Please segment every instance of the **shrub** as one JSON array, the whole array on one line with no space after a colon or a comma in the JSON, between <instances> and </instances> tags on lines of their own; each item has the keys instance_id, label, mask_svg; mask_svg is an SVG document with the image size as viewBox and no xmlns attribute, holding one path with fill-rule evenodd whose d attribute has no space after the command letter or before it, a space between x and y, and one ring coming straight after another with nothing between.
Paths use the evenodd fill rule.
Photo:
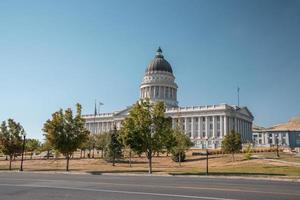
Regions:
<instances>
[{"instance_id":1,"label":"shrub","mask_svg":"<svg viewBox=\"0 0 300 200\"><path fill-rule=\"evenodd\" d=\"M244 150L245 154L245 158L246 160L250 160L252 155L252 149L251 144L248 144L247 148Z\"/></svg>"},{"instance_id":2,"label":"shrub","mask_svg":"<svg viewBox=\"0 0 300 200\"><path fill-rule=\"evenodd\" d=\"M179 162L179 155L181 155L180 160L180 162L184 162L186 158L186 156L185 152L183 152L177 153L179 152L172 154L172 157L171 157L174 162Z\"/></svg>"}]
</instances>

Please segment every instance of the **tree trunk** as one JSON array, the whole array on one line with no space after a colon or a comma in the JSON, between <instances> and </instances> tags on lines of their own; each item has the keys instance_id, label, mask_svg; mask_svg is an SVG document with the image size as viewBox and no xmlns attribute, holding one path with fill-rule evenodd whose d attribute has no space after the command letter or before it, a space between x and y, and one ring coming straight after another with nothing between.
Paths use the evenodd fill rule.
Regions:
<instances>
[{"instance_id":1,"label":"tree trunk","mask_svg":"<svg viewBox=\"0 0 300 200\"><path fill-rule=\"evenodd\" d=\"M33 152L31 152L30 158L32 161L33 153Z\"/></svg>"},{"instance_id":2,"label":"tree trunk","mask_svg":"<svg viewBox=\"0 0 300 200\"><path fill-rule=\"evenodd\" d=\"M50 150L48 148L47 153L47 159L49 159Z\"/></svg>"},{"instance_id":3,"label":"tree trunk","mask_svg":"<svg viewBox=\"0 0 300 200\"><path fill-rule=\"evenodd\" d=\"M11 170L12 160L12 156L10 154L9 159L9 170Z\"/></svg>"},{"instance_id":4,"label":"tree trunk","mask_svg":"<svg viewBox=\"0 0 300 200\"><path fill-rule=\"evenodd\" d=\"M82 158L82 148L80 151L80 158Z\"/></svg>"},{"instance_id":5,"label":"tree trunk","mask_svg":"<svg viewBox=\"0 0 300 200\"><path fill-rule=\"evenodd\" d=\"M104 154L104 149L102 149L101 152L101 158L103 158Z\"/></svg>"},{"instance_id":6,"label":"tree trunk","mask_svg":"<svg viewBox=\"0 0 300 200\"><path fill-rule=\"evenodd\" d=\"M179 161L179 165L181 168L181 153L179 153L179 159L178 157Z\"/></svg>"},{"instance_id":7,"label":"tree trunk","mask_svg":"<svg viewBox=\"0 0 300 200\"><path fill-rule=\"evenodd\" d=\"M232 153L232 162L236 161L235 160L234 157L234 153Z\"/></svg>"},{"instance_id":8,"label":"tree trunk","mask_svg":"<svg viewBox=\"0 0 300 200\"><path fill-rule=\"evenodd\" d=\"M151 149L148 153L148 157L149 169L149 174L152 174L152 152Z\"/></svg>"},{"instance_id":9,"label":"tree trunk","mask_svg":"<svg viewBox=\"0 0 300 200\"><path fill-rule=\"evenodd\" d=\"M131 148L129 151L129 166L132 167L131 159L132 155Z\"/></svg>"},{"instance_id":10,"label":"tree trunk","mask_svg":"<svg viewBox=\"0 0 300 200\"><path fill-rule=\"evenodd\" d=\"M86 155L86 150L82 150L84 151L84 156L83 156L85 159Z\"/></svg>"},{"instance_id":11,"label":"tree trunk","mask_svg":"<svg viewBox=\"0 0 300 200\"><path fill-rule=\"evenodd\" d=\"M115 151L113 154L113 165L111 166L115 166Z\"/></svg>"},{"instance_id":12,"label":"tree trunk","mask_svg":"<svg viewBox=\"0 0 300 200\"><path fill-rule=\"evenodd\" d=\"M65 158L67 158L66 171L69 171L69 160L70 158L68 154L67 157Z\"/></svg>"}]
</instances>

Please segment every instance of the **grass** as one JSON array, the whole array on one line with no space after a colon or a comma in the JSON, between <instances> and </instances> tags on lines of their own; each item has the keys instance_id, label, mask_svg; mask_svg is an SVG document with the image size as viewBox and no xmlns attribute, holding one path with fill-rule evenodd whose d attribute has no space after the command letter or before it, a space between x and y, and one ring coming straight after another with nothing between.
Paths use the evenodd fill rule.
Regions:
<instances>
[{"instance_id":1,"label":"grass","mask_svg":"<svg viewBox=\"0 0 300 200\"><path fill-rule=\"evenodd\" d=\"M235 162L231 162L231 155L210 155L209 160L209 173L212 175L218 175L253 176L269 176L292 177L300 178L300 166L295 166L288 163L283 163L259 159L244 160L244 154L237 154ZM140 158L136 156L132 159L133 161L132 167L130 168L126 158L124 162L117 163L115 167L101 159L80 159L70 160L70 171L81 171L93 174L112 173L148 173L148 165L147 160L144 156ZM206 163L205 156L192 156L190 151L187 155L187 162L182 163L181 167L176 163L172 161L170 157L162 156L153 158L153 170L155 174L190 175L203 175L206 168ZM28 160L24 161L24 171L64 171L66 163L65 159L52 160ZM281 153L280 159L298 163L298 158L294 158L288 154ZM7 170L9 162L4 160L0 160L0 170ZM274 153L256 153L261 157L266 157L273 158ZM12 163L12 169L19 169L20 161L17 160Z\"/></svg>"}]
</instances>

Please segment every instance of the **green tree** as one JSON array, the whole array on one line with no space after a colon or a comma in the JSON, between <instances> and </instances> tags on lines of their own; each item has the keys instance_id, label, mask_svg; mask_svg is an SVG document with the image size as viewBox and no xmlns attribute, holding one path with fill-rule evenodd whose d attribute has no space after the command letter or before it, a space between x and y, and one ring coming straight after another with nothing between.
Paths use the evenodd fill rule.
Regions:
<instances>
[{"instance_id":1,"label":"green tree","mask_svg":"<svg viewBox=\"0 0 300 200\"><path fill-rule=\"evenodd\" d=\"M16 122L12 119L8 119L7 122L5 121L2 122L0 130L0 138L1 150L4 154L9 156L9 170L11 170L11 168L12 158L16 156L16 154L18 154L22 152L22 143L23 145L22 137L25 133L24 128L20 125L21 124Z\"/></svg>"},{"instance_id":2,"label":"green tree","mask_svg":"<svg viewBox=\"0 0 300 200\"><path fill-rule=\"evenodd\" d=\"M85 156L85 151L88 150L88 158L94 157L92 156L92 152L91 152L95 147L95 135L93 134L89 134L86 141L83 143L82 144L80 147L81 151L81 158L82 156L82 151L84 151L84 158Z\"/></svg>"},{"instance_id":3,"label":"green tree","mask_svg":"<svg viewBox=\"0 0 300 200\"><path fill-rule=\"evenodd\" d=\"M97 150L101 150L101 158L105 157L104 156L104 152L106 152L108 147L108 145L110 141L110 133L108 132L103 132L105 133L95 135L95 147Z\"/></svg>"},{"instance_id":4,"label":"green tree","mask_svg":"<svg viewBox=\"0 0 300 200\"><path fill-rule=\"evenodd\" d=\"M35 139L26 139L25 147L26 151L29 151L30 152L30 156L32 160L32 158L33 152L37 150L39 147L40 149L41 144L39 140Z\"/></svg>"},{"instance_id":5,"label":"green tree","mask_svg":"<svg viewBox=\"0 0 300 200\"><path fill-rule=\"evenodd\" d=\"M47 120L47 121L44 125L43 131L45 132L45 136L47 140L50 144L52 146L66 157L67 162L66 165L66 171L70 170L69 169L69 161L70 157L73 153L75 151L88 139L89 132L84 126L84 120L81 116L81 105L76 103L77 111L75 118L70 107L64 111L62 109L52 114L52 119Z\"/></svg>"},{"instance_id":6,"label":"green tree","mask_svg":"<svg viewBox=\"0 0 300 200\"><path fill-rule=\"evenodd\" d=\"M122 142L119 139L119 132L114 124L114 129L111 131L110 138L107 150L108 150L107 156L106 159L112 162L112 165L115 166L115 160L121 158L122 154L122 150L123 146Z\"/></svg>"},{"instance_id":7,"label":"green tree","mask_svg":"<svg viewBox=\"0 0 300 200\"><path fill-rule=\"evenodd\" d=\"M165 117L165 105L163 102L159 102L155 104L154 103L152 110L152 117L153 129L156 134L153 134L153 138L155 142L153 144L153 154L157 153L158 154L161 152L167 151L168 152L172 147L174 139L172 132L172 119L169 117Z\"/></svg>"},{"instance_id":8,"label":"green tree","mask_svg":"<svg viewBox=\"0 0 300 200\"><path fill-rule=\"evenodd\" d=\"M194 145L193 144L188 136L183 132L181 128L177 125L173 131L173 138L175 138L175 141L172 150L171 149L172 154L172 158L174 161L179 163L179 166L181 166L181 161L182 163L185 159L185 152L190 148Z\"/></svg>"},{"instance_id":9,"label":"green tree","mask_svg":"<svg viewBox=\"0 0 300 200\"><path fill-rule=\"evenodd\" d=\"M246 148L245 151L245 158L246 160L250 160L252 155L252 147L251 143L249 143Z\"/></svg>"},{"instance_id":10,"label":"green tree","mask_svg":"<svg viewBox=\"0 0 300 200\"><path fill-rule=\"evenodd\" d=\"M226 153L230 153L232 156L232 161L234 161L234 154L240 152L240 151L242 148L241 138L240 134L232 130L229 134L225 136L222 142L222 150Z\"/></svg>"},{"instance_id":11,"label":"green tree","mask_svg":"<svg viewBox=\"0 0 300 200\"><path fill-rule=\"evenodd\" d=\"M165 106L163 102L159 102L153 105L147 100L142 100L136 103L129 111L129 115L122 123L121 134L123 134L122 138L124 138L126 146L129 146L133 151L139 155L145 153L148 160L149 168L149 173L152 173L152 159L153 153L163 151L165 139L171 134L171 129L170 120L164 117L165 110Z\"/></svg>"},{"instance_id":12,"label":"green tree","mask_svg":"<svg viewBox=\"0 0 300 200\"><path fill-rule=\"evenodd\" d=\"M39 149L41 150L39 151L47 151L47 156L46 154L47 158L48 159L49 159L50 153L50 152L53 148L47 139L41 144L41 145Z\"/></svg>"}]
</instances>

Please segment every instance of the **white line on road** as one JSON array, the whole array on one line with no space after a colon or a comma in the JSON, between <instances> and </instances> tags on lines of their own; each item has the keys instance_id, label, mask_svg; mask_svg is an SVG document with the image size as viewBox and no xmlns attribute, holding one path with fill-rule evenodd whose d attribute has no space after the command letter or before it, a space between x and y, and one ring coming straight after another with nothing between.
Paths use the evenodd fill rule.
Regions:
<instances>
[{"instance_id":1,"label":"white line on road","mask_svg":"<svg viewBox=\"0 0 300 200\"><path fill-rule=\"evenodd\" d=\"M74 190L87 191L101 192L112 193L126 194L139 195L146 195L157 196L176 197L181 198L198 199L217 200L238 200L236 199L232 199L213 197L200 196L180 195L173 194L159 193L140 192L132 191L112 190L101 189L87 188L70 187L46 186L30 184L16 184L18 185L12 184L0 184L0 186L17 187L22 187L41 188L60 189Z\"/></svg>"}]
</instances>

